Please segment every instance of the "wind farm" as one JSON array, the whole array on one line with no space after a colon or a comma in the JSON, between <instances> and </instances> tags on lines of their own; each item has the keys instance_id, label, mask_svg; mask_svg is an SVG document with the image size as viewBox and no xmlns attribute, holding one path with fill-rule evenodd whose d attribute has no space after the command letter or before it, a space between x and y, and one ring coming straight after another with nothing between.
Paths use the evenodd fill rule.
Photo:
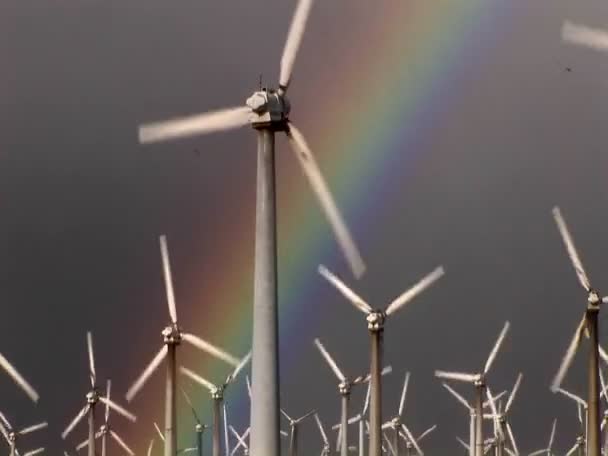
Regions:
<instances>
[{"instance_id":1,"label":"wind farm","mask_svg":"<svg viewBox=\"0 0 608 456\"><path fill-rule=\"evenodd\" d=\"M466 453L470 456L608 456L608 409L605 295L604 214L608 212L605 147L605 60L608 40L600 0L571 4L402 0L335 2L307 0L237 2L140 0L37 5L3 0L0 4L0 54L6 61L0 80L0 195L1 291L5 310L0 340L0 445L9 456L57 454L176 456L417 456Z\"/></svg>"}]
</instances>

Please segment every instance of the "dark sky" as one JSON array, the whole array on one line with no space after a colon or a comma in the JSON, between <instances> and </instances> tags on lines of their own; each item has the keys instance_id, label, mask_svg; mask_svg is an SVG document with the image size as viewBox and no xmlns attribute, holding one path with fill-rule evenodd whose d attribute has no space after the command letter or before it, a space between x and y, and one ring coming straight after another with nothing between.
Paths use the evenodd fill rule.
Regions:
<instances>
[{"instance_id":1,"label":"dark sky","mask_svg":"<svg viewBox=\"0 0 608 456\"><path fill-rule=\"evenodd\" d=\"M205 257L233 221L235 210L244 210L243 235L253 241L253 205L240 202L254 197L254 157L252 133L244 131L179 142L146 150L136 144L137 123L239 103L256 85L259 72L273 78L295 1L130 0L59 0L44 3L27 0L0 1L0 295L4 311L0 324L0 349L39 390L43 399L36 410L5 376L0 375L1 410L23 425L48 418L51 430L37 438L54 454L62 448L58 435L77 410L86 387L84 332L94 330L99 369L110 370L120 397L157 347L142 348L167 318L156 241L160 232L169 234L177 289L196 287L192 256ZM586 302L551 218L551 206L560 204L596 288L608 285L601 275L608 261L601 243L608 212L606 101L608 56L561 44L558 31L564 18L602 28L608 15L608 5L601 1L496 0L491 8L505 9L500 38L471 53L447 89L455 94L437 116L439 128L428 128L421 140L429 160L395 162L397 179L381 185L392 206L370 213L365 235L353 226L370 269L356 288L373 302L386 302L440 262L448 272L439 284L387 324L385 356L397 371L385 383L386 412L395 409L404 370L412 372L406 419L416 435L435 422L440 428L423 447L428 453L457 450L454 435L467 435L467 415L431 375L436 368L472 371L480 368L505 319L513 326L490 378L495 391L511 386L519 370L525 375L511 419L522 453L545 446L553 417L558 417L557 451L565 451L575 439L575 409L568 400L550 394L548 387ZM282 396L288 410L301 415L314 403L327 423L338 420L338 402L334 380L310 342L320 335L348 373L360 373L367 365L367 336L360 316L319 279L306 312L322 314L313 327L299 326L282 355L301 357L282 372ZM322 47L346 47L354 29L366 34L366 16L390 11L396 1L337 0L315 4L295 71L302 74L292 92L312 93L304 75L326 62ZM564 384L578 393L585 392L580 358ZM319 450L318 437L310 422L303 445L306 452ZM311 258L310 275L318 263L338 258L327 229L329 257ZM328 25L346 32L331 34L336 43L320 39ZM194 314L185 298L179 306L185 316ZM288 190L291 183L279 177L279 192ZM146 441L136 441L136 451L143 454ZM125 438L143 434L125 429ZM141 401L133 405L135 413L144 409ZM294 165L280 158L279 167ZM149 426L150 416L137 426ZM322 164L325 151L316 151ZM427 0L406 0L419 5Z\"/></svg>"}]
</instances>

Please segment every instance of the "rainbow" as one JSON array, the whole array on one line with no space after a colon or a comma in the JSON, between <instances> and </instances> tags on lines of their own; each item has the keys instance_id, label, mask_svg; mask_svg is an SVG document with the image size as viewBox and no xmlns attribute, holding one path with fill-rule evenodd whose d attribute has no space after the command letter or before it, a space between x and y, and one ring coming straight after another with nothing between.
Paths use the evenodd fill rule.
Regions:
<instances>
[{"instance_id":1,"label":"rainbow","mask_svg":"<svg viewBox=\"0 0 608 456\"><path fill-rule=\"evenodd\" d=\"M370 18L369 29L351 37L353 51L326 71L313 76L311 87L320 87L341 74L339 93L330 94L321 114L298 120L318 156L323 158L321 165L348 223L357 228L365 224L365 215L372 198L384 198L388 207L394 195L378 195L382 187L374 187L373 192L359 183L391 178L392 161L423 159L418 152L430 126L435 126L440 107L450 102L450 86L478 51L479 34L484 33L484 45L490 38L484 28L496 27L507 12L494 0L436 0L430 1L390 0L382 3L382 13ZM252 260L241 252L254 252L250 234L237 230L246 223L235 223L236 231L225 233L225 241L212 256L226 260L213 268L213 276L205 278L206 288L186 291L202 305L196 319L188 324L206 339L229 348L236 354L243 354L249 349L251 337L250 319L252 303L248 301L252 285ZM330 248L337 252L328 228L322 226L312 194L301 176L293 175L289 198L280 197L279 224L281 334L283 338L297 322L310 317L305 312L306 304L301 297L317 278L313 272L318 263L328 261L324 253ZM204 362L185 355L184 362L210 379L218 381L228 373L227 367L213 361ZM230 415L250 410L244 387L229 393ZM195 387L194 401L199 404L203 418L209 421L209 394ZM152 433L151 428L130 437L133 445L141 451L146 448ZM181 426L178 443L193 442L192 429ZM162 401L155 401L148 413L159 419L163 416ZM190 412L182 406L177 421L191 422ZM242 204L251 212L255 202L253 196ZM200 270L205 258L200 258L200 263L190 265L193 271ZM285 258L285 245L290 245L289 258ZM306 108L298 105L298 113L306 112ZM198 280L189 281L195 286Z\"/></svg>"}]
</instances>

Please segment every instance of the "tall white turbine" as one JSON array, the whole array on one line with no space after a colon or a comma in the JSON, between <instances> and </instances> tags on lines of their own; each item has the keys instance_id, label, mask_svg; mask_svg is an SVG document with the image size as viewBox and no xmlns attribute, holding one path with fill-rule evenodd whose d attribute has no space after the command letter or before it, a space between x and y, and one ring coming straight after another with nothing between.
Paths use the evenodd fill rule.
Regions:
<instances>
[{"instance_id":1,"label":"tall white turbine","mask_svg":"<svg viewBox=\"0 0 608 456\"><path fill-rule=\"evenodd\" d=\"M411 456L412 451L415 447L413 443L408 439L407 435L403 432L399 432L400 437L403 439L406 444L406 456ZM422 440L423 440L438 427L436 424L431 426L421 433L415 440L419 446Z\"/></svg>"},{"instance_id":2,"label":"tall white turbine","mask_svg":"<svg viewBox=\"0 0 608 456\"><path fill-rule=\"evenodd\" d=\"M236 367L226 378L223 383L215 384L189 369L182 366L180 368L180 372L198 384L206 388L211 395L213 406L213 437L212 456L221 456L221 409L227 387L235 381L240 371L244 368L251 358L251 351L242 359Z\"/></svg>"},{"instance_id":3,"label":"tall white turbine","mask_svg":"<svg viewBox=\"0 0 608 456\"><path fill-rule=\"evenodd\" d=\"M264 89L255 92L246 102L246 106L232 108L141 126L139 130L139 143L149 143L193 136L250 125L257 131L257 175L253 323L253 396L251 410L251 453L260 456L279 456L279 369L278 346L277 269L275 162L275 133L284 132L317 199L354 274L358 277L364 272L365 266L352 237L338 209L313 155L302 134L290 120L291 107L285 94L290 84L296 55L300 46L313 0L299 0L288 34L281 60L278 90Z\"/></svg>"},{"instance_id":4,"label":"tall white turbine","mask_svg":"<svg viewBox=\"0 0 608 456\"><path fill-rule=\"evenodd\" d=\"M201 421L189 396L182 387L181 391L185 399L192 412L195 421L196 445L197 456L203 456L203 436L204 432L209 426Z\"/></svg>"},{"instance_id":5,"label":"tall white turbine","mask_svg":"<svg viewBox=\"0 0 608 456\"><path fill-rule=\"evenodd\" d=\"M314 414L314 415L320 434L322 438L323 444L320 456L329 456L330 452L331 452L330 445L326 432L322 423L317 413Z\"/></svg>"},{"instance_id":6,"label":"tall white turbine","mask_svg":"<svg viewBox=\"0 0 608 456\"><path fill-rule=\"evenodd\" d=\"M87 343L89 366L89 376L91 385L91 389L85 395L86 403L67 427L62 434L62 438L65 439L82 419L88 415L88 438L87 443L89 456L95 456L95 411L96 405L100 402L111 408L130 421L135 422L137 417L111 400L109 396L102 396L97 385L97 377L94 357L92 333L87 331Z\"/></svg>"},{"instance_id":7,"label":"tall white turbine","mask_svg":"<svg viewBox=\"0 0 608 456\"><path fill-rule=\"evenodd\" d=\"M176 363L177 347L184 340L194 347L235 366L239 366L240 360L195 335L183 331L178 322L169 255L166 237L162 234L159 239L167 301L170 319L169 325L162 330L163 346L139 377L130 388L126 395L127 402L131 402L151 376L158 368L165 358L167 367L165 397L165 443L164 456L175 456L177 452L176 391Z\"/></svg>"},{"instance_id":8,"label":"tall white turbine","mask_svg":"<svg viewBox=\"0 0 608 456\"><path fill-rule=\"evenodd\" d=\"M10 452L10 456L19 456L19 452L17 448L17 445L21 438L23 436L48 427L48 423L44 422L26 427L16 431L4 414L0 411L0 432L9 446ZM37 454L44 449L36 449L34 454ZM33 452L31 451L25 454L31 455Z\"/></svg>"},{"instance_id":9,"label":"tall white turbine","mask_svg":"<svg viewBox=\"0 0 608 456\"><path fill-rule=\"evenodd\" d=\"M455 372L449 372L438 370L435 371L435 376L444 379L472 383L475 387L476 391L475 414L475 449L474 456L483 456L484 450L483 427L483 404L484 392L486 385L486 378L492 366L510 326L508 320L503 327L486 361L482 371L475 374Z\"/></svg>"},{"instance_id":10,"label":"tall white turbine","mask_svg":"<svg viewBox=\"0 0 608 456\"><path fill-rule=\"evenodd\" d=\"M111 426L109 418L110 416L110 408L107 402L105 408L104 421L97 432L95 432L95 439L101 439L101 449L102 447L101 455L106 456L107 452L107 437L108 435L127 453L131 456L136 455L133 451L117 433ZM111 380L108 378L106 389L106 398L110 399L111 391ZM75 448L79 450L89 445L89 439L87 438Z\"/></svg>"},{"instance_id":11,"label":"tall white turbine","mask_svg":"<svg viewBox=\"0 0 608 456\"><path fill-rule=\"evenodd\" d=\"M443 266L437 268L395 299L384 309L374 309L351 289L340 279L328 270L325 266L320 265L319 273L328 281L348 300L360 311L365 314L367 326L371 340L370 371L371 379L370 424L371 430L370 435L369 456L381 456L382 429L381 381L382 344L385 320L430 286L444 274Z\"/></svg>"},{"instance_id":12,"label":"tall white turbine","mask_svg":"<svg viewBox=\"0 0 608 456\"><path fill-rule=\"evenodd\" d=\"M400 398L397 414L382 425L382 429L392 429L393 433L393 440L391 444L397 456L401 456L399 441L399 434L402 428L408 435L412 435L403 422L403 414L409 381L410 373L406 372L403 386ZM419 453L420 456L423 454L418 446L416 449ZM415 442L415 441L412 436L412 441Z\"/></svg>"},{"instance_id":13,"label":"tall white turbine","mask_svg":"<svg viewBox=\"0 0 608 456\"><path fill-rule=\"evenodd\" d=\"M590 281L575 246L574 242L559 208L555 206L553 213L556 224L578 279L587 296L586 309L573 337L551 386L552 391L556 391L560 386L568 370L579 347L583 332L587 333L590 340L590 347L588 359L587 374L588 383L587 394L588 407L587 412L588 433L587 438L587 456L601 456L600 444L599 397L599 370L598 315L601 303L608 303L608 295L601 298L599 292L591 286Z\"/></svg>"}]
</instances>

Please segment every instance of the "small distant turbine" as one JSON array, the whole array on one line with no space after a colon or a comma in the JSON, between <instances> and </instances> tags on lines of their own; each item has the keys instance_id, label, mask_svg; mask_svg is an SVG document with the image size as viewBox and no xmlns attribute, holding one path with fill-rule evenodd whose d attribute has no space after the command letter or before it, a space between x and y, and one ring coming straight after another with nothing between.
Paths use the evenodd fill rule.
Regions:
<instances>
[{"instance_id":1,"label":"small distant turbine","mask_svg":"<svg viewBox=\"0 0 608 456\"><path fill-rule=\"evenodd\" d=\"M320 456L329 456L331 449L330 451L330 446L328 438L324 428L317 413L315 413L314 416L320 433L323 441L323 446L321 451Z\"/></svg>"},{"instance_id":2,"label":"small distant turbine","mask_svg":"<svg viewBox=\"0 0 608 456\"><path fill-rule=\"evenodd\" d=\"M44 422L23 428L22 430L15 431L10 423L4 414L0 412L0 431L10 447L10 456L18 456L17 444L21 437L41 429L48 427L48 423ZM37 454L43 451L43 447L29 452L23 456Z\"/></svg>"},{"instance_id":3,"label":"small distant turbine","mask_svg":"<svg viewBox=\"0 0 608 456\"><path fill-rule=\"evenodd\" d=\"M315 409L310 411L304 415L296 419L290 417L282 408L280 411L288 421L290 428L290 441L289 456L298 456L298 438L299 424L307 418L315 414L316 413Z\"/></svg>"},{"instance_id":4,"label":"small distant turbine","mask_svg":"<svg viewBox=\"0 0 608 456\"><path fill-rule=\"evenodd\" d=\"M587 333L591 343L588 361L588 371L587 420L588 424L587 447L588 456L601 456L600 443L599 398L599 368L598 315L601 303L608 303L608 297L601 298L599 292L591 286L590 281L575 247L574 242L559 208L555 207L552 212L559 231L579 281L587 294L587 302L585 311L573 337L551 386L551 390L555 392L560 386L568 370L579 347L583 332Z\"/></svg>"},{"instance_id":5,"label":"small distant turbine","mask_svg":"<svg viewBox=\"0 0 608 456\"><path fill-rule=\"evenodd\" d=\"M472 383L476 389L475 416L475 456L482 456L484 452L483 425L483 403L484 391L486 387L486 378L492 366L510 326L508 320L503 327L496 342L487 359L482 371L476 374L453 372L449 372L438 370L435 371L435 376L444 379Z\"/></svg>"},{"instance_id":6,"label":"small distant turbine","mask_svg":"<svg viewBox=\"0 0 608 456\"><path fill-rule=\"evenodd\" d=\"M381 385L382 344L385 320L438 280L444 273L443 267L438 267L408 290L396 298L384 309L374 309L351 289L347 285L324 266L320 265L318 269L320 274L328 281L347 299L359 310L365 314L367 325L371 338L371 357L370 364L371 386L370 413L370 428L371 426L369 456L381 456L381 433L382 420Z\"/></svg>"},{"instance_id":7,"label":"small distant turbine","mask_svg":"<svg viewBox=\"0 0 608 456\"><path fill-rule=\"evenodd\" d=\"M211 395L213 403L213 456L220 456L221 450L221 409L227 387L235 381L239 373L247 364L251 358L251 351L243 359L239 361L236 367L226 378L222 384L215 384L199 375L193 371L182 366L180 368L180 372L198 384L208 389Z\"/></svg>"},{"instance_id":8,"label":"small distant turbine","mask_svg":"<svg viewBox=\"0 0 608 456\"><path fill-rule=\"evenodd\" d=\"M183 396L191 410L196 423L195 427L196 437L196 445L197 456L203 456L203 433L209 426L201 422L199 417L188 394L182 389L181 389Z\"/></svg>"},{"instance_id":9,"label":"small distant turbine","mask_svg":"<svg viewBox=\"0 0 608 456\"><path fill-rule=\"evenodd\" d=\"M402 432L399 433L399 434L406 444L406 456L411 456L412 452L412 448L414 448L413 444L410 442L406 435ZM437 425L433 425L427 429L420 434L416 439L416 441L420 446L420 442L427 436L437 428Z\"/></svg>"},{"instance_id":10,"label":"small distant turbine","mask_svg":"<svg viewBox=\"0 0 608 456\"><path fill-rule=\"evenodd\" d=\"M250 432L250 427L247 428L243 434L244 435L239 435L235 429L231 426L229 426L230 430L237 440L237 445L233 449L230 454L230 456L234 456L237 450L241 447L243 447L243 456L249 456L249 447L246 440Z\"/></svg>"},{"instance_id":11,"label":"small distant turbine","mask_svg":"<svg viewBox=\"0 0 608 456\"><path fill-rule=\"evenodd\" d=\"M158 369L162 361L166 358L167 367L165 397L165 443L164 456L175 456L177 451L176 390L176 364L177 346L181 344L182 340L187 342L198 349L235 366L239 365L240 361L233 356L192 334L184 332L178 324L176 307L167 242L165 234L159 237L164 278L170 321L169 325L162 330L163 346L143 372L127 392L126 397L127 401L131 402L154 372Z\"/></svg>"},{"instance_id":12,"label":"small distant turbine","mask_svg":"<svg viewBox=\"0 0 608 456\"><path fill-rule=\"evenodd\" d=\"M519 452L508 417L508 413L510 410L517 392L520 386L523 375L520 373L517 378L513 388L511 391L504 410L502 410L502 403L497 408L489 387L486 387L486 392L493 412L491 416L494 422L497 431L495 436L497 439L497 456L503 456L505 437L508 434L509 439L515 454L518 456Z\"/></svg>"},{"instance_id":13,"label":"small distant turbine","mask_svg":"<svg viewBox=\"0 0 608 456\"><path fill-rule=\"evenodd\" d=\"M341 456L348 456L348 427L346 423L348 419L348 411L350 395L352 386L367 382L369 382L371 375L360 376L350 381L342 372L335 361L317 337L314 342L319 351L328 364L331 369L339 380L338 389L341 399L341 421L340 434L341 438L340 445L340 450ZM388 366L383 371L384 374L392 371L392 367Z\"/></svg>"},{"instance_id":14,"label":"small distant turbine","mask_svg":"<svg viewBox=\"0 0 608 456\"><path fill-rule=\"evenodd\" d=\"M106 456L107 442L107 436L110 435L115 442L131 456L136 455L133 451L115 431L111 428L109 420L110 408L106 402L104 421L99 430L95 434L95 439L101 438L102 452L102 456ZM110 399L111 387L111 380L107 379L106 398ZM89 439L86 439L75 448L79 450L89 445Z\"/></svg>"},{"instance_id":15,"label":"small distant turbine","mask_svg":"<svg viewBox=\"0 0 608 456\"><path fill-rule=\"evenodd\" d=\"M469 456L474 456L475 444L475 435L476 413L475 408L471 406L467 400L446 383L442 381L442 386L446 389L462 404L466 407L469 412L470 419L469 422L469 443L466 448L469 448L470 454ZM496 401L506 393L506 391L503 391L494 397ZM488 400L481 405L484 409L490 405Z\"/></svg>"},{"instance_id":16,"label":"small distant turbine","mask_svg":"<svg viewBox=\"0 0 608 456\"><path fill-rule=\"evenodd\" d=\"M391 445L394 449L397 455L400 456L399 433L402 429L405 432L407 437L411 444L413 444L419 456L423 456L422 450L421 450L413 436L403 421L403 414L410 376L410 372L406 372L397 414L387 422L383 423L382 429L393 429L393 441Z\"/></svg>"},{"instance_id":17,"label":"small distant turbine","mask_svg":"<svg viewBox=\"0 0 608 456\"><path fill-rule=\"evenodd\" d=\"M364 418L367 412L369 406L370 394L371 387L369 381L367 390L362 412L352 417L347 420L347 426L353 424L357 423L359 428L359 437L358 446L359 456L364 456L364 439L365 437ZM338 443L336 446L338 451L340 447L342 441L342 422L333 426L332 429L338 429L338 435L337 439ZM393 369L389 366L384 369L382 374L387 373Z\"/></svg>"},{"instance_id":18,"label":"small distant turbine","mask_svg":"<svg viewBox=\"0 0 608 456\"><path fill-rule=\"evenodd\" d=\"M527 456L539 456L545 454L543 455L550 456L554 456L554 453L552 452L552 448L554 440L556 428L557 419L554 419L551 430L548 446L544 449L538 450L531 453Z\"/></svg>"},{"instance_id":19,"label":"small distant turbine","mask_svg":"<svg viewBox=\"0 0 608 456\"><path fill-rule=\"evenodd\" d=\"M583 46L599 51L608 52L608 31L601 29L592 28L584 25L575 24L569 21L565 21L562 26L562 40L573 44Z\"/></svg>"},{"instance_id":20,"label":"small distant turbine","mask_svg":"<svg viewBox=\"0 0 608 456\"><path fill-rule=\"evenodd\" d=\"M86 401L85 405L67 427L62 434L62 438L65 439L85 416L88 415L88 456L95 456L95 440L96 436L95 429L95 409L97 404L101 402L132 422L136 422L136 417L131 413L111 400L109 396L103 397L100 393L97 384L97 380L93 348L92 332L87 332L87 344L89 364L89 373L91 388L85 397Z\"/></svg>"}]
</instances>

